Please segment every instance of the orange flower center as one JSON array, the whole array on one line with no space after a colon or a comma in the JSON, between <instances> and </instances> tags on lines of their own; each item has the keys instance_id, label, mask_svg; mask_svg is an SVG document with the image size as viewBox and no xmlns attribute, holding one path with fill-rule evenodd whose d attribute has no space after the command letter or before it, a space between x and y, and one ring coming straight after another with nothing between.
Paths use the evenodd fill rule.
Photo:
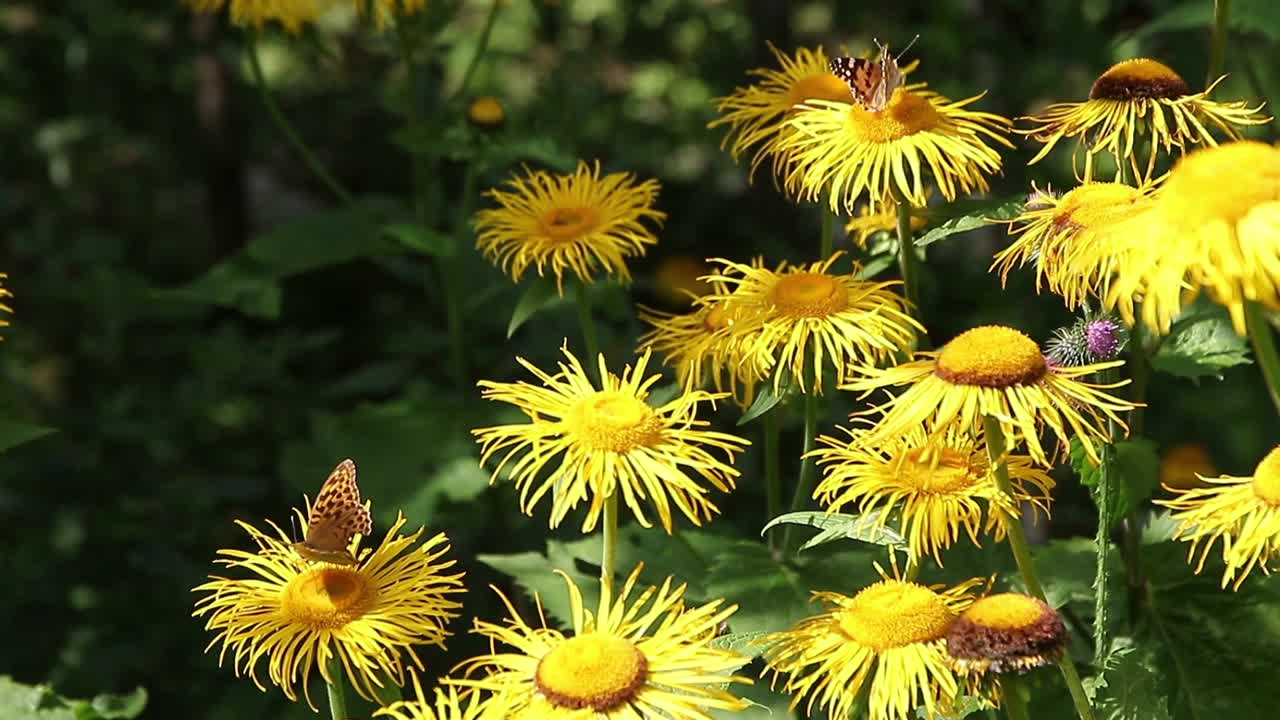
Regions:
<instances>
[{"instance_id":1,"label":"orange flower center","mask_svg":"<svg viewBox=\"0 0 1280 720\"><path fill-rule=\"evenodd\" d=\"M1274 508L1280 508L1280 446L1270 452L1258 465L1255 470L1252 486L1256 496L1261 500Z\"/></svg>"},{"instance_id":2,"label":"orange flower center","mask_svg":"<svg viewBox=\"0 0 1280 720\"><path fill-rule=\"evenodd\" d=\"M1138 58L1123 61L1112 66L1096 80L1089 95L1090 99L1129 101L1148 99L1174 99L1188 95L1192 92L1185 80L1169 67L1155 60L1144 58Z\"/></svg>"},{"instance_id":3,"label":"orange flower center","mask_svg":"<svg viewBox=\"0 0 1280 720\"><path fill-rule=\"evenodd\" d=\"M828 72L823 72L806 76L796 81L792 86L788 94L788 105L791 106L815 99L837 102L852 102L852 94L848 85L835 75Z\"/></svg>"},{"instance_id":4,"label":"orange flower center","mask_svg":"<svg viewBox=\"0 0 1280 720\"><path fill-rule=\"evenodd\" d=\"M553 240L564 241L576 240L587 234L594 229L598 221L598 212L591 207L579 207L577 208L553 208L544 213L539 223L542 233Z\"/></svg>"},{"instance_id":5,"label":"orange flower center","mask_svg":"<svg viewBox=\"0 0 1280 720\"><path fill-rule=\"evenodd\" d=\"M1089 183L1078 187L1064 195L1058 203L1058 210L1054 217L1055 225L1061 228L1091 228L1122 217L1135 207L1136 203L1142 198L1141 192L1135 188L1124 184L1106 182L1104 183Z\"/></svg>"},{"instance_id":6,"label":"orange flower center","mask_svg":"<svg viewBox=\"0 0 1280 720\"><path fill-rule=\"evenodd\" d=\"M850 107L849 114L850 129L854 137L861 142L883 144L921 132L935 129L941 124L941 118L934 106L926 97L900 88L896 90L887 107L882 112L870 112L855 104Z\"/></svg>"},{"instance_id":7,"label":"orange flower center","mask_svg":"<svg viewBox=\"0 0 1280 720\"><path fill-rule=\"evenodd\" d=\"M861 645L879 651L902 647L919 642L929 642L943 637L956 615L937 593L921 585L895 580L885 580L860 591L837 616L840 628L853 640Z\"/></svg>"},{"instance_id":8,"label":"orange flower center","mask_svg":"<svg viewBox=\"0 0 1280 720\"><path fill-rule=\"evenodd\" d=\"M947 494L965 490L973 486L983 476L984 468L975 465L972 461L972 454L951 448L924 447L909 450L902 457L898 466L898 481L923 493L934 494Z\"/></svg>"},{"instance_id":9,"label":"orange flower center","mask_svg":"<svg viewBox=\"0 0 1280 720\"><path fill-rule=\"evenodd\" d=\"M581 400L569 410L564 421L569 431L581 445L592 450L624 454L640 447L652 446L662 439L663 424L654 409L638 398L616 391L600 391Z\"/></svg>"},{"instance_id":10,"label":"orange flower center","mask_svg":"<svg viewBox=\"0 0 1280 720\"><path fill-rule=\"evenodd\" d=\"M723 303L719 303L708 310L704 316L703 321L704 328L709 334L725 328L730 324L728 313Z\"/></svg>"},{"instance_id":11,"label":"orange flower center","mask_svg":"<svg viewBox=\"0 0 1280 720\"><path fill-rule=\"evenodd\" d=\"M568 639L550 651L539 661L535 673L536 688L556 707L572 709L590 708L598 712L606 712L632 700L648 678L648 665L646 657L635 645L624 638L593 632Z\"/></svg>"},{"instance_id":12,"label":"orange flower center","mask_svg":"<svg viewBox=\"0 0 1280 720\"><path fill-rule=\"evenodd\" d=\"M848 305L848 290L839 279L822 273L798 272L783 277L774 285L770 297L772 302L781 314L792 319L811 318L824 318L847 309Z\"/></svg>"},{"instance_id":13,"label":"orange flower center","mask_svg":"<svg viewBox=\"0 0 1280 720\"><path fill-rule=\"evenodd\" d=\"M288 621L321 629L337 629L363 616L377 601L377 588L357 571L345 568L325 567L304 572L291 579L283 591L281 601L281 612Z\"/></svg>"},{"instance_id":14,"label":"orange flower center","mask_svg":"<svg viewBox=\"0 0 1280 720\"><path fill-rule=\"evenodd\" d=\"M934 374L952 384L997 388L1004 388L1035 383L1047 374L1047 366L1038 345L1023 333L1005 326L991 325L971 329L956 337L946 345L938 356Z\"/></svg>"},{"instance_id":15,"label":"orange flower center","mask_svg":"<svg viewBox=\"0 0 1280 720\"><path fill-rule=\"evenodd\" d=\"M467 119L473 124L480 127L489 128L501 126L505 120L505 110L500 100L493 96L480 96L471 101L467 108Z\"/></svg>"},{"instance_id":16,"label":"orange flower center","mask_svg":"<svg viewBox=\"0 0 1280 720\"><path fill-rule=\"evenodd\" d=\"M976 624L993 629L1016 629L1028 627L1041 620L1044 615L1053 612L1042 601L1030 596L1014 593L1001 593L976 600L963 614L964 618Z\"/></svg>"}]
</instances>

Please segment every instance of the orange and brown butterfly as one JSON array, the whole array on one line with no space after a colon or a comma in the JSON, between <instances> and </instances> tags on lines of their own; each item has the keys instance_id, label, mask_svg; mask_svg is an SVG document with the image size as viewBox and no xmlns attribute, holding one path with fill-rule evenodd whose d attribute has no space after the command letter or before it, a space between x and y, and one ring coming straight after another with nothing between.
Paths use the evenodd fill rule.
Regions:
<instances>
[{"instance_id":1,"label":"orange and brown butterfly","mask_svg":"<svg viewBox=\"0 0 1280 720\"><path fill-rule=\"evenodd\" d=\"M357 481L357 470L353 460L345 459L336 466L325 481L309 510L308 521L304 540L293 544L294 549L303 557L313 561L349 565L355 564L357 560L348 549L352 540L357 533L366 536L372 532L372 520L368 505L362 503Z\"/></svg>"},{"instance_id":2,"label":"orange and brown butterfly","mask_svg":"<svg viewBox=\"0 0 1280 720\"><path fill-rule=\"evenodd\" d=\"M896 89L902 85L903 73L895 57L889 52L888 47L877 43L880 50L879 60L844 56L832 58L829 64L831 72L845 82L850 88L854 101L869 112L881 112L887 107Z\"/></svg>"}]
</instances>

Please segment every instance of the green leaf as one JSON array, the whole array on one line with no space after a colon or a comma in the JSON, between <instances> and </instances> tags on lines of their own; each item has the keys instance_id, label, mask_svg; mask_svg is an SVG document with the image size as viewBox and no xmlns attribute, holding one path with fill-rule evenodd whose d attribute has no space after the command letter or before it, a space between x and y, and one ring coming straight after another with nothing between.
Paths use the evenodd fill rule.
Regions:
<instances>
[{"instance_id":1,"label":"green leaf","mask_svg":"<svg viewBox=\"0 0 1280 720\"><path fill-rule=\"evenodd\" d=\"M767 413L778 405L785 402L798 393L798 386L788 380L781 383L781 390L775 392L775 383L772 376L759 384L756 396L751 404L737 422L738 427L744 425ZM781 367L775 372L785 372Z\"/></svg>"},{"instance_id":2,"label":"green leaf","mask_svg":"<svg viewBox=\"0 0 1280 720\"><path fill-rule=\"evenodd\" d=\"M980 712L990 706L980 698L967 695L963 695L955 699L950 707L943 709L939 709L931 715L926 707L917 707L915 712L918 720L962 720L975 713Z\"/></svg>"},{"instance_id":3,"label":"green leaf","mask_svg":"<svg viewBox=\"0 0 1280 720\"><path fill-rule=\"evenodd\" d=\"M1158 485L1159 461L1156 443L1148 439L1127 439L1112 444L1113 469L1122 492L1118 496L1117 507L1112 510L1110 521L1112 525L1150 497ZM1071 463L1082 484L1089 488L1096 502L1101 473L1101 467L1092 463L1077 440L1073 439L1071 446Z\"/></svg>"},{"instance_id":4,"label":"green leaf","mask_svg":"<svg viewBox=\"0 0 1280 720\"><path fill-rule=\"evenodd\" d=\"M144 688L138 687L132 693L121 695L111 695L105 694L96 696L91 703L92 710L103 720L131 720L139 716L145 708L148 700L148 694Z\"/></svg>"},{"instance_id":5,"label":"green leaf","mask_svg":"<svg viewBox=\"0 0 1280 720\"><path fill-rule=\"evenodd\" d=\"M946 218L940 223L915 240L915 246L924 247L955 234L966 232L1017 216L1024 208L1024 198L1013 198L973 200L952 203L943 212L929 214L932 220Z\"/></svg>"},{"instance_id":6,"label":"green leaf","mask_svg":"<svg viewBox=\"0 0 1280 720\"><path fill-rule=\"evenodd\" d=\"M532 162L560 172L571 172L576 165L577 157L557 144L552 138L543 136L532 136L520 138L507 138L502 141L485 146L481 152L479 162L483 170L500 170L519 162Z\"/></svg>"},{"instance_id":7,"label":"green leaf","mask_svg":"<svg viewBox=\"0 0 1280 720\"><path fill-rule=\"evenodd\" d=\"M891 254L875 256L865 263L861 265L855 277L861 280L869 280L895 264L898 256Z\"/></svg>"},{"instance_id":8,"label":"green leaf","mask_svg":"<svg viewBox=\"0 0 1280 720\"><path fill-rule=\"evenodd\" d=\"M54 428L25 424L0 418L0 453L18 446L56 432Z\"/></svg>"},{"instance_id":9,"label":"green leaf","mask_svg":"<svg viewBox=\"0 0 1280 720\"><path fill-rule=\"evenodd\" d=\"M886 510L874 513L861 515L807 511L787 513L773 518L761 531L762 535L775 526L782 524L803 525L818 528L820 532L804 544L799 550L807 549L840 539L851 539L871 544L894 547L906 547L906 540L898 532L880 523Z\"/></svg>"},{"instance_id":10,"label":"green leaf","mask_svg":"<svg viewBox=\"0 0 1280 720\"><path fill-rule=\"evenodd\" d=\"M453 160L465 160L474 156L477 148L472 134L466 126L449 122L455 115L445 113L441 115L447 122L435 121L427 121L408 126L393 133L391 137L393 142L412 154L433 157L441 157Z\"/></svg>"},{"instance_id":11,"label":"green leaf","mask_svg":"<svg viewBox=\"0 0 1280 720\"><path fill-rule=\"evenodd\" d=\"M748 658L758 656L763 652L763 648L757 641L769 634L760 630L752 632L732 633L719 636L713 639L710 644L714 648L730 650L743 655Z\"/></svg>"},{"instance_id":12,"label":"green leaf","mask_svg":"<svg viewBox=\"0 0 1280 720\"><path fill-rule=\"evenodd\" d=\"M1041 574L1048 604L1056 608L1070 606L1082 616L1092 617L1094 610L1094 586L1097 556L1096 546L1090 538L1070 538L1032 547L1032 555ZM1122 571L1111 573L1108 579L1112 600L1119 600L1122 596ZM1109 550L1113 554L1111 568L1123 568L1118 549L1113 547ZM1113 611L1119 612L1118 605Z\"/></svg>"},{"instance_id":13,"label":"green leaf","mask_svg":"<svg viewBox=\"0 0 1280 720\"><path fill-rule=\"evenodd\" d=\"M1160 689L1160 675L1152 660L1130 647L1114 651L1104 659L1101 671L1093 683L1096 689L1095 704L1098 720L1171 720L1167 699Z\"/></svg>"},{"instance_id":14,"label":"green leaf","mask_svg":"<svg viewBox=\"0 0 1280 720\"><path fill-rule=\"evenodd\" d=\"M139 688L126 695L99 695L91 700L70 699L59 695L46 685L30 686L15 682L9 676L0 676L0 718L7 720L131 720L139 716L145 708L148 697L145 689Z\"/></svg>"},{"instance_id":15,"label":"green leaf","mask_svg":"<svg viewBox=\"0 0 1280 720\"><path fill-rule=\"evenodd\" d=\"M1132 36L1132 40L1141 40L1157 34L1176 31L1198 30L1210 27L1213 23L1213 3L1190 0L1166 11L1137 30ZM1228 22L1229 29L1259 32L1272 41L1280 41L1280 6L1272 0L1235 0L1231 7Z\"/></svg>"},{"instance_id":16,"label":"green leaf","mask_svg":"<svg viewBox=\"0 0 1280 720\"><path fill-rule=\"evenodd\" d=\"M566 626L571 618L571 606L568 592L562 572L581 590L586 608L595 608L599 601L598 576L580 571L577 567L578 558L595 554L598 562L600 539L593 537L569 543L548 539L546 553L527 552L508 555L483 554L476 557L479 561L513 578L517 586L532 598L536 597L547 614Z\"/></svg>"},{"instance_id":17,"label":"green leaf","mask_svg":"<svg viewBox=\"0 0 1280 720\"><path fill-rule=\"evenodd\" d=\"M512 337L516 331L520 327L535 314L546 308L563 301L559 294L554 280L546 277L538 277L527 285L514 307L507 331L507 338Z\"/></svg>"},{"instance_id":18,"label":"green leaf","mask_svg":"<svg viewBox=\"0 0 1280 720\"><path fill-rule=\"evenodd\" d=\"M441 257L453 256L456 252L456 245L449 235L431 229L417 223L395 223L384 226L383 232L395 239L406 248L425 255Z\"/></svg>"},{"instance_id":19,"label":"green leaf","mask_svg":"<svg viewBox=\"0 0 1280 720\"><path fill-rule=\"evenodd\" d=\"M1250 362L1247 341L1236 334L1225 309L1205 303L1194 306L1175 322L1152 360L1153 369L1177 376L1195 380L1206 376L1222 379L1222 370Z\"/></svg>"}]
</instances>

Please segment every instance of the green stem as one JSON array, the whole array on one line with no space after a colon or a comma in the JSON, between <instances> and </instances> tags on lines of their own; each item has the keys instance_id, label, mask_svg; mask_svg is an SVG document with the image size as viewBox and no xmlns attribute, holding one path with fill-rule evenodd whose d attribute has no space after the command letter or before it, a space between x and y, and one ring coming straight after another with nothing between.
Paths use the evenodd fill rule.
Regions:
<instances>
[{"instance_id":1,"label":"green stem","mask_svg":"<svg viewBox=\"0 0 1280 720\"><path fill-rule=\"evenodd\" d=\"M618 495L616 490L605 500L603 516L603 538L601 562L601 586L602 594L606 594L611 598L613 594L613 585L616 574L616 558L618 527Z\"/></svg>"},{"instance_id":2,"label":"green stem","mask_svg":"<svg viewBox=\"0 0 1280 720\"><path fill-rule=\"evenodd\" d=\"M833 253L833 237L835 216L831 209L825 196L820 202L821 223L820 250L819 260L827 260Z\"/></svg>"},{"instance_id":3,"label":"green stem","mask_svg":"<svg viewBox=\"0 0 1280 720\"><path fill-rule=\"evenodd\" d=\"M582 283L577 286L577 306L579 322L583 337L587 358L586 364L591 368L593 373L598 372L599 348L589 292L588 284Z\"/></svg>"},{"instance_id":4,"label":"green stem","mask_svg":"<svg viewBox=\"0 0 1280 720\"><path fill-rule=\"evenodd\" d=\"M1115 457L1114 446L1109 442L1102 450L1099 479L1099 485L1097 489L1098 525L1095 537L1095 617L1093 631L1095 664L1100 665L1107 652L1110 618L1109 578L1110 572L1110 532L1112 525L1112 517L1119 495L1119 479L1114 470ZM1117 374L1115 368L1101 373L1100 381L1105 384L1114 382ZM1118 434L1118 426L1115 421L1108 419L1108 436L1113 443Z\"/></svg>"},{"instance_id":5,"label":"green stem","mask_svg":"<svg viewBox=\"0 0 1280 720\"><path fill-rule=\"evenodd\" d=\"M790 512L799 512L811 497L816 476L815 459L808 454L815 448L816 432L819 415L819 401L815 388L810 385L809 392L804 395L804 433L803 456L798 483L791 501ZM784 532L783 541L784 556L788 556L795 551L793 541L797 538L793 532L793 526L789 524Z\"/></svg>"},{"instance_id":6,"label":"green stem","mask_svg":"<svg viewBox=\"0 0 1280 720\"><path fill-rule=\"evenodd\" d=\"M1214 0L1214 22L1210 45L1206 85L1210 84L1222 74L1225 58L1225 51L1228 33L1228 23L1230 12L1230 0Z\"/></svg>"},{"instance_id":7,"label":"green stem","mask_svg":"<svg viewBox=\"0 0 1280 720\"><path fill-rule=\"evenodd\" d=\"M1029 720L1028 708L1023 693L1024 685L1016 674L1010 673L1002 676L1000 683L1002 703L1008 720Z\"/></svg>"},{"instance_id":8,"label":"green stem","mask_svg":"<svg viewBox=\"0 0 1280 720\"><path fill-rule=\"evenodd\" d=\"M458 98L464 96L475 74L486 51L499 10L506 0L494 0L491 5L479 38L476 49L464 72L460 85L451 97Z\"/></svg>"},{"instance_id":9,"label":"green stem","mask_svg":"<svg viewBox=\"0 0 1280 720\"><path fill-rule=\"evenodd\" d=\"M764 467L766 498L766 524L781 513L782 498L779 445L781 438L781 409L777 406L764 414ZM769 533L769 547L776 549L778 542L777 533Z\"/></svg>"},{"instance_id":10,"label":"green stem","mask_svg":"<svg viewBox=\"0 0 1280 720\"><path fill-rule=\"evenodd\" d=\"M1128 616L1131 623L1136 621L1143 602L1145 581L1141 565L1141 519L1137 508L1131 508L1122 524L1122 557L1125 564L1128 601ZM1126 367L1131 381L1131 401L1140 405L1145 402L1151 371L1149 351L1146 345L1144 326L1139 322L1133 328L1130 337ZM1129 415L1129 437L1136 438L1143 436L1145 425L1145 407L1136 407ZM1104 652L1095 645L1095 653Z\"/></svg>"},{"instance_id":11,"label":"green stem","mask_svg":"<svg viewBox=\"0 0 1280 720\"><path fill-rule=\"evenodd\" d=\"M257 34L251 32L246 35L246 52L254 83L271 119L309 169L328 189L331 193L344 203L352 201L351 195L328 171L303 140L281 111L266 82L258 52Z\"/></svg>"},{"instance_id":12,"label":"green stem","mask_svg":"<svg viewBox=\"0 0 1280 720\"><path fill-rule=\"evenodd\" d=\"M1280 411L1280 355L1277 351L1274 336L1262 306L1255 302L1246 300L1245 315L1247 330L1269 394L1278 411Z\"/></svg>"},{"instance_id":13,"label":"green stem","mask_svg":"<svg viewBox=\"0 0 1280 720\"><path fill-rule=\"evenodd\" d=\"M997 518L1005 527L1009 544L1021 575L1029 593L1042 600L1046 598L1030 552L1025 530L1020 518L1012 516L1005 510L996 508ZM1005 439L998 420L985 415L983 421L989 461L993 468L997 486L1012 502L1017 502L1013 493L1008 471ZM1093 712L1083 688L1080 678L1069 653L1064 652L1059 665L1073 700L1080 720L1094 720Z\"/></svg>"},{"instance_id":14,"label":"green stem","mask_svg":"<svg viewBox=\"0 0 1280 720\"><path fill-rule=\"evenodd\" d=\"M331 681L326 681L326 688L331 718L335 720L347 720L349 716L347 714L344 679L345 673L342 663L335 655L328 662L328 669Z\"/></svg>"},{"instance_id":15,"label":"green stem","mask_svg":"<svg viewBox=\"0 0 1280 720\"><path fill-rule=\"evenodd\" d=\"M896 186L891 186L896 206L896 225L899 250L898 257L900 272L902 278L904 295L910 304L910 312L918 320L923 320L919 304L918 259L914 251L914 244L911 226L911 217L912 205Z\"/></svg>"}]
</instances>

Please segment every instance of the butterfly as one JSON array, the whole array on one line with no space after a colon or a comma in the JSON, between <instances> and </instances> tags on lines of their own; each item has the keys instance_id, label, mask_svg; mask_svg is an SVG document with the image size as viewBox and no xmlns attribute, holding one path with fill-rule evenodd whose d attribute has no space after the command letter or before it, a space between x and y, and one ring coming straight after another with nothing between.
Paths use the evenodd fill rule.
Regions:
<instances>
[{"instance_id":1,"label":"butterfly","mask_svg":"<svg viewBox=\"0 0 1280 720\"><path fill-rule=\"evenodd\" d=\"M293 544L293 548L303 557L312 561L351 565L357 562L348 549L354 534L369 535L372 530L372 521L368 506L362 503L357 481L357 470L353 460L345 459L335 467L323 484L310 510L304 540Z\"/></svg>"},{"instance_id":2,"label":"butterfly","mask_svg":"<svg viewBox=\"0 0 1280 720\"><path fill-rule=\"evenodd\" d=\"M887 107L896 89L902 85L903 76L896 58L889 51L887 46L877 44L880 49L880 56L878 60L850 57L835 57L829 62L830 71L848 85L856 102L864 109L871 112L881 112Z\"/></svg>"}]
</instances>

